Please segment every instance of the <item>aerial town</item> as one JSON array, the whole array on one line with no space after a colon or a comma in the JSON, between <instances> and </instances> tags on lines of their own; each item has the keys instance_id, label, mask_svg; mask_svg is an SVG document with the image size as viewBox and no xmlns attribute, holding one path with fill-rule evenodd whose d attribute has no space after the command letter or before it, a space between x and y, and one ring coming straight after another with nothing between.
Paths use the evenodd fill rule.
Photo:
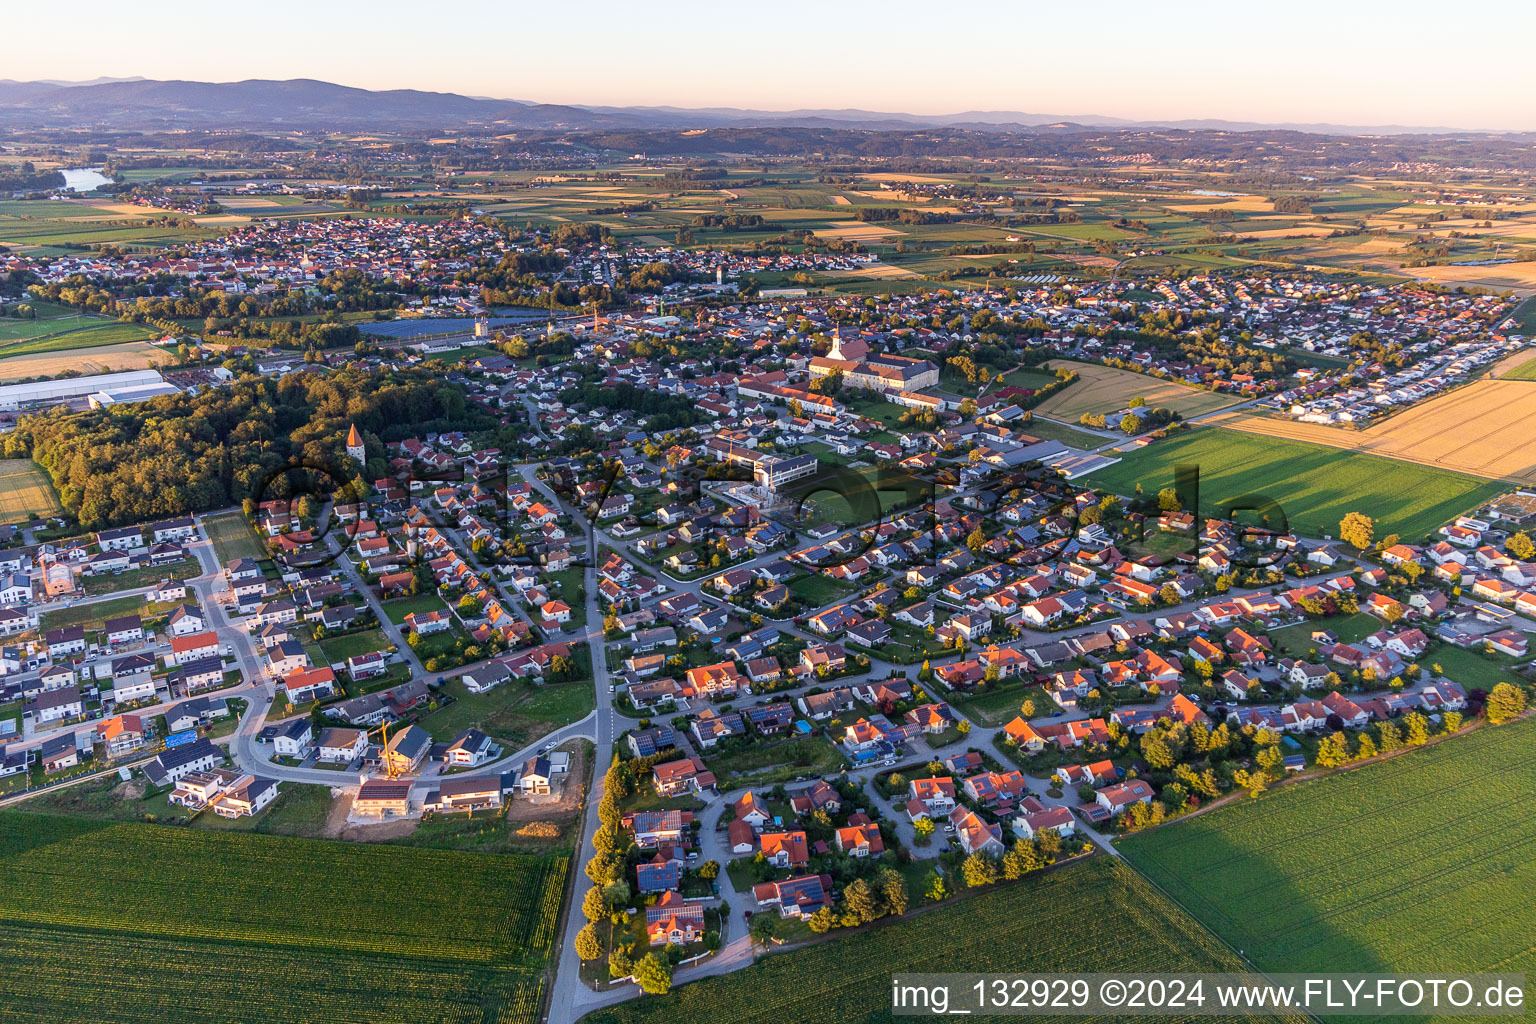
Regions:
<instances>
[{"instance_id":1,"label":"aerial town","mask_svg":"<svg viewBox=\"0 0 1536 1024\"><path fill-rule=\"evenodd\" d=\"M548 125L464 95L424 118L396 94L366 93L373 120L307 107L274 128L259 90L208 111L240 132L228 140L176 102L41 81L0 84L0 948L0 1019L609 1022L876 1019L904 1014L901 976L1243 976L1451 971L1491 986L1536 963L1527 892L1536 584L1536 351L1536 169L1507 136L1416 135L1388 160L1362 131L1073 127L1059 135L969 123L872 127L848 110L762 128L705 110L571 107ZM1332 1020L1340 1010L1288 1002L1251 1016ZM102 117L146 119L128 135Z\"/></svg>"}]
</instances>

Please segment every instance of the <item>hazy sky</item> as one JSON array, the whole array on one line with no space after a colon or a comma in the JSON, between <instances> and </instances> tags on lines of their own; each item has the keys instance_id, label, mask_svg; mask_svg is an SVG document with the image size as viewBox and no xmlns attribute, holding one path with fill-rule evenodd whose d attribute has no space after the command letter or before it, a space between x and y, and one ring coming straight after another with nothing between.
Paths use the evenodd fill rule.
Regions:
<instances>
[{"instance_id":1,"label":"hazy sky","mask_svg":"<svg viewBox=\"0 0 1536 1024\"><path fill-rule=\"evenodd\" d=\"M774 109L854 107L923 113L1008 109L1052 115L1097 114L1143 119L1191 118L1536 129L1536 68L1523 43L1536 35L1536 4L1495 0L1468 8L1406 0L1391 5L1307 0L1282 4L1176 2L942 3L773 0L743 14L716 3L595 0L567 3L284 0L245 5L167 0L125 6L116 0L74 0L63 8L29 2L6 13L7 45L0 78L90 79L103 75L226 81L248 78L315 78L368 88L412 88L538 101L603 105L735 106Z\"/></svg>"}]
</instances>

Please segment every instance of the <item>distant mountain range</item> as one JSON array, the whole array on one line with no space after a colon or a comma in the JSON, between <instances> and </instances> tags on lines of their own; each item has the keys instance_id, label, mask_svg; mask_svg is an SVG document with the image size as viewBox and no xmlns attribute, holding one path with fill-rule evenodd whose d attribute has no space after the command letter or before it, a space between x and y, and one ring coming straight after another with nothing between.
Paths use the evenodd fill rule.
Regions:
<instances>
[{"instance_id":1,"label":"distant mountain range","mask_svg":"<svg viewBox=\"0 0 1536 1024\"><path fill-rule=\"evenodd\" d=\"M228 83L152 80L136 78L80 82L0 80L0 124L12 127L226 128L357 129L407 126L421 128L499 127L509 130L636 130L762 127L794 127L866 130L918 130L937 127L978 131L1042 133L1152 128L1198 131L1286 130L1338 135L1453 134L1456 129L1418 126L1356 126L1304 123L1271 124L1204 119L1141 121L1097 115L1060 116L1013 111L971 111L948 115L921 115L848 109L772 111L726 108L624 107L545 104L414 90L372 91L313 80L251 80Z\"/></svg>"}]
</instances>

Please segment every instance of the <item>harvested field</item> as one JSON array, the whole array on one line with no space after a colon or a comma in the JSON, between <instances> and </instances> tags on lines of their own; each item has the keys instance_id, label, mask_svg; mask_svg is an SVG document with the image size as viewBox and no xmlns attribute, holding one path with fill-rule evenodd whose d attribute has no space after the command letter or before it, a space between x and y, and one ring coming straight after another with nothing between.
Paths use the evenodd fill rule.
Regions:
<instances>
[{"instance_id":1,"label":"harvested field","mask_svg":"<svg viewBox=\"0 0 1536 1024\"><path fill-rule=\"evenodd\" d=\"M1516 379L1480 380L1414 407L1362 431L1238 414L1218 419L1219 425L1240 431L1309 442L1383 456L1487 478L1536 484L1536 382Z\"/></svg>"},{"instance_id":2,"label":"harvested field","mask_svg":"<svg viewBox=\"0 0 1536 1024\"><path fill-rule=\"evenodd\" d=\"M1404 268L1401 272L1419 279L1450 285L1475 285L1501 291L1507 288L1526 295L1536 293L1536 262L1517 262L1490 266L1439 266Z\"/></svg>"},{"instance_id":3,"label":"harvested field","mask_svg":"<svg viewBox=\"0 0 1536 1024\"><path fill-rule=\"evenodd\" d=\"M831 278L848 278L889 279L908 278L921 276L912 271L890 265L878 264L850 270L826 271L824 276Z\"/></svg>"},{"instance_id":4,"label":"harvested field","mask_svg":"<svg viewBox=\"0 0 1536 1024\"><path fill-rule=\"evenodd\" d=\"M228 196L219 198L219 203L227 209L238 210L279 207L281 205L269 197L259 196Z\"/></svg>"},{"instance_id":5,"label":"harvested field","mask_svg":"<svg viewBox=\"0 0 1536 1024\"><path fill-rule=\"evenodd\" d=\"M1077 372L1081 379L1044 401L1036 410L1039 414L1070 423L1077 422L1084 413L1110 413L1125 409L1133 397L1144 397L1149 407L1164 407L1180 412L1185 418L1218 410L1237 403L1237 398L1200 390L1135 372L1092 364L1055 360L1046 365L1052 369L1063 367Z\"/></svg>"},{"instance_id":6,"label":"harvested field","mask_svg":"<svg viewBox=\"0 0 1536 1024\"><path fill-rule=\"evenodd\" d=\"M850 200L845 196L835 194L830 196L831 202L835 205L852 205Z\"/></svg>"},{"instance_id":7,"label":"harvested field","mask_svg":"<svg viewBox=\"0 0 1536 1024\"><path fill-rule=\"evenodd\" d=\"M827 228L816 229L814 233L817 237L845 239L856 241L867 241L876 240L891 236L905 235L906 232L876 224L872 224L855 221L832 221Z\"/></svg>"},{"instance_id":8,"label":"harvested field","mask_svg":"<svg viewBox=\"0 0 1536 1024\"><path fill-rule=\"evenodd\" d=\"M0 383L41 376L55 376L68 370L78 370L85 374L148 368L162 353L152 345L141 341L127 344L72 350L66 350L17 356L0 361Z\"/></svg>"}]
</instances>

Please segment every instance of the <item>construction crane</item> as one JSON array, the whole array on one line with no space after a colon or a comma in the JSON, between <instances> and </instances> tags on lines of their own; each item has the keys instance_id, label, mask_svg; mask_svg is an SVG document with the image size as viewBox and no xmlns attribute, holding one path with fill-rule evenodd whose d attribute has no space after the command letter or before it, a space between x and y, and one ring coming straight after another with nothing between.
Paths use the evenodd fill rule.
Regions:
<instances>
[{"instance_id":1,"label":"construction crane","mask_svg":"<svg viewBox=\"0 0 1536 1024\"><path fill-rule=\"evenodd\" d=\"M388 727L389 723L386 718L376 729L366 731L366 735L371 737L376 733L380 734L381 744L381 757L386 775L391 780L396 779L400 773L397 769L389 751Z\"/></svg>"}]
</instances>

